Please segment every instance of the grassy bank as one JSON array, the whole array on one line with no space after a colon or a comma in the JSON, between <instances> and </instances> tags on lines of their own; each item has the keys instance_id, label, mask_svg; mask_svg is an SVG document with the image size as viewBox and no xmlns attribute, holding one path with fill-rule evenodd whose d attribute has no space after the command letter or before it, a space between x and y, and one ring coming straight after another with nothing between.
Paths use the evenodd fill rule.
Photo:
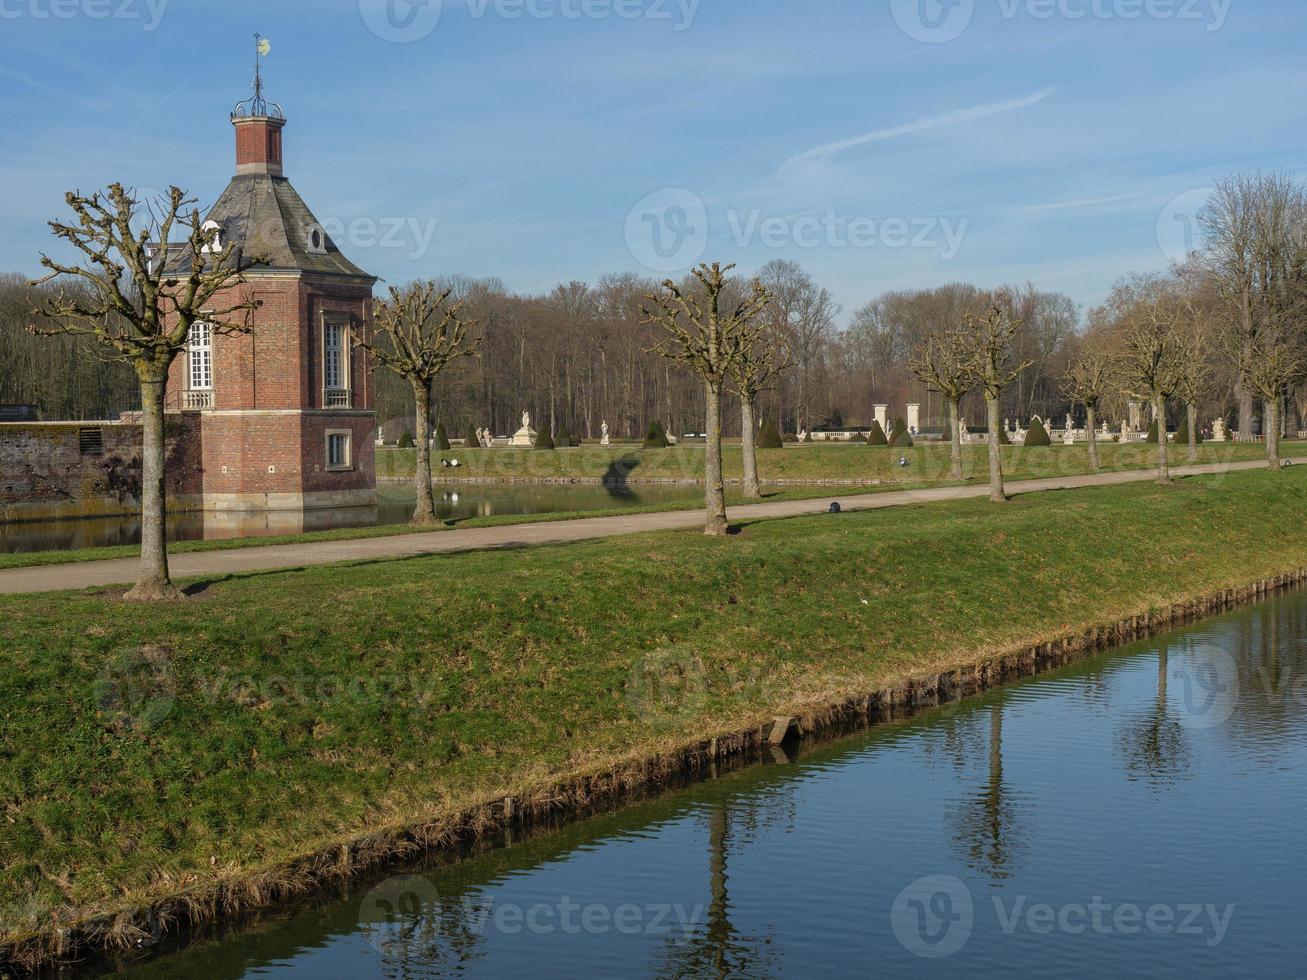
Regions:
<instances>
[{"instance_id":1,"label":"grassy bank","mask_svg":"<svg viewBox=\"0 0 1307 980\"><path fill-rule=\"evenodd\" d=\"M455 473L441 468L439 455L433 460L437 477L523 480L594 479L625 480L702 480L704 455L703 446L681 446L657 450L628 447L585 447L539 452L527 449L453 450L442 455L461 462ZM764 481L816 481L829 480L891 483L947 481L949 477L949 446L929 443L904 451L863 445L795 445L779 450L759 450L759 474ZM1037 448L1007 447L1003 450L1005 473L1014 480L1089 473L1086 446ZM1101 445L1103 468L1114 470L1146 469L1156 464L1156 447L1147 444ZM415 455L412 450L382 449L376 454L378 479L400 479L413 476ZM1251 444L1211 443L1200 446L1201 463L1264 458L1264 448ZM968 479L987 479L988 451L983 445L964 446L964 476ZM724 447L724 471L727 479L742 479L742 454L737 445ZM1186 460L1187 447L1171 447L1170 457L1177 466ZM900 458L907 458L909 466L900 466Z\"/></svg>"},{"instance_id":2,"label":"grassy bank","mask_svg":"<svg viewBox=\"0 0 1307 980\"><path fill-rule=\"evenodd\" d=\"M479 553L238 577L211 585L192 601L142 612L107 595L63 594L0 598L6 636L0 680L0 796L6 804L0 841L0 932L11 937L222 881L270 890L283 862L388 828L438 818L479 802L531 794L563 777L596 772L775 715L829 703L906 673L974 661L998 650L1298 567L1307 559L1307 527L1301 519L1307 469L1188 479L1168 489L1145 484L1027 496L1001 507L973 501L752 524L730 540L674 531L527 551Z\"/></svg>"}]
</instances>

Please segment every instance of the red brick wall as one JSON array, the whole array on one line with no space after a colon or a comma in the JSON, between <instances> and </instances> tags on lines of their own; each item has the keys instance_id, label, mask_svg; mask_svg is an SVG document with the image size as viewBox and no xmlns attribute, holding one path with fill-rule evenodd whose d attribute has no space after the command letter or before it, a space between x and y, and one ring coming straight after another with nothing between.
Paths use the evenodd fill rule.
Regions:
<instances>
[{"instance_id":1,"label":"red brick wall","mask_svg":"<svg viewBox=\"0 0 1307 980\"><path fill-rule=\"evenodd\" d=\"M325 408L322 387L322 324L326 312L349 316L353 341L370 339L372 310L371 287L328 280L250 276L244 289L262 304L253 314L251 334L215 336L213 344L213 385L214 411L185 416L199 421L194 448L197 472L202 472L202 492L215 494L305 493L365 489L375 486L373 463L375 420L372 416L317 414ZM371 358L355 347L349 360L353 411L372 411ZM329 429L347 429L351 432L353 467L349 472L327 472L324 434ZM169 408L180 409L189 378L188 354L176 359L170 375ZM237 411L261 414L225 414Z\"/></svg>"},{"instance_id":2,"label":"red brick wall","mask_svg":"<svg viewBox=\"0 0 1307 980\"><path fill-rule=\"evenodd\" d=\"M235 120L237 165L252 164L270 164L276 166L282 166L282 129L284 121L272 121L256 118L246 120Z\"/></svg>"}]
</instances>

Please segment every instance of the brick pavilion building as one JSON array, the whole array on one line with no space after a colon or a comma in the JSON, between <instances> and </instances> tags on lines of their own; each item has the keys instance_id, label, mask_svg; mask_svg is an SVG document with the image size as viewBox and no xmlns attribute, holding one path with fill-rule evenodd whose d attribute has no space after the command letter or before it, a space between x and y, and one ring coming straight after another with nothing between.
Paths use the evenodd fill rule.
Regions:
<instances>
[{"instance_id":1,"label":"brick pavilion building","mask_svg":"<svg viewBox=\"0 0 1307 980\"><path fill-rule=\"evenodd\" d=\"M219 234L218 248L234 243L245 255L260 259L246 274L246 290L262 304L252 315L252 333L222 336L199 324L192 332L185 355L173 362L168 408L184 421L184 475L177 503L207 511L304 510L375 505L374 443L375 421L369 359L354 343L371 335L373 277L348 260L286 178L283 168L283 132L287 121L279 106L263 99L261 81L256 72L254 97L238 105L231 117L236 143L236 173L205 219Z\"/></svg>"}]
</instances>

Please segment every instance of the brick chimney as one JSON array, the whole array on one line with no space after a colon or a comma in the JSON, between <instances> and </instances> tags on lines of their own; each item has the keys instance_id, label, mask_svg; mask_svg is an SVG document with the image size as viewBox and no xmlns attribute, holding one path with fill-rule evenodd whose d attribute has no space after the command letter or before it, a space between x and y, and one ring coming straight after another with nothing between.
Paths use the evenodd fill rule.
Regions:
<instances>
[{"instance_id":1,"label":"brick chimney","mask_svg":"<svg viewBox=\"0 0 1307 980\"><path fill-rule=\"evenodd\" d=\"M233 116L232 121L236 136L237 175L262 174L279 176L283 174L282 159L282 129L287 121L283 116Z\"/></svg>"}]
</instances>

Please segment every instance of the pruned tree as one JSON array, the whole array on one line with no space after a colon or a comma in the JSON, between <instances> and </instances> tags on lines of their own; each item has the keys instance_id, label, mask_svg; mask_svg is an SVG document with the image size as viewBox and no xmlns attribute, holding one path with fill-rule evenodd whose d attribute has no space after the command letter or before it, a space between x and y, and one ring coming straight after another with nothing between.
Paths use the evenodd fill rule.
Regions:
<instances>
[{"instance_id":1,"label":"pruned tree","mask_svg":"<svg viewBox=\"0 0 1307 980\"><path fill-rule=\"evenodd\" d=\"M1002 470L1000 434L1003 423L1000 414L1000 405L1003 392L1029 365L1016 359L1013 353L1013 340L1020 325L998 302L983 315L968 314L965 318L966 329L961 336L963 347L969 357L973 374L984 395L987 411L990 484L990 499L995 502L1006 502Z\"/></svg>"},{"instance_id":2,"label":"pruned tree","mask_svg":"<svg viewBox=\"0 0 1307 980\"><path fill-rule=\"evenodd\" d=\"M1074 402L1085 406L1087 414L1088 449L1091 468L1095 473L1101 468L1097 442L1097 420L1099 408L1114 388L1110 359L1099 350L1088 350L1081 353L1072 363L1064 380L1064 387L1068 397Z\"/></svg>"},{"instance_id":3,"label":"pruned tree","mask_svg":"<svg viewBox=\"0 0 1307 980\"><path fill-rule=\"evenodd\" d=\"M415 488L417 497L412 524L429 525L436 522L431 479L430 444L430 415L436 380L450 363L478 353L480 340L468 335L475 322L463 317L461 303L451 302L452 288L441 289L435 282L427 281L389 288L389 297L379 302L374 312L379 342L362 342L357 345L369 352L379 364L408 382L415 404Z\"/></svg>"},{"instance_id":4,"label":"pruned tree","mask_svg":"<svg viewBox=\"0 0 1307 980\"><path fill-rule=\"evenodd\" d=\"M753 343L747 347L730 372L731 381L740 400L744 487L744 497L757 500L762 496L757 464L757 438L756 409L758 397L775 386L783 374L792 364L791 348L785 337L774 330L763 328Z\"/></svg>"},{"instance_id":5,"label":"pruned tree","mask_svg":"<svg viewBox=\"0 0 1307 980\"><path fill-rule=\"evenodd\" d=\"M1122 386L1134 397L1148 401L1152 406L1157 425L1158 467L1157 483L1170 484L1165 403L1179 388L1181 371L1181 337L1182 307L1170 296L1157 296L1138 305L1128 312L1121 326L1122 334L1118 348L1117 363Z\"/></svg>"},{"instance_id":6,"label":"pruned tree","mask_svg":"<svg viewBox=\"0 0 1307 980\"><path fill-rule=\"evenodd\" d=\"M911 370L918 380L929 389L942 395L946 403L949 422L951 454L951 480L962 481L963 475L959 402L977 385L976 364L964 335L954 329L930 334L910 362Z\"/></svg>"},{"instance_id":7,"label":"pruned tree","mask_svg":"<svg viewBox=\"0 0 1307 980\"><path fill-rule=\"evenodd\" d=\"M643 308L645 321L661 326L668 335L652 349L662 357L685 364L703 383L706 415L705 474L706 535L728 534L722 466L722 428L721 393L738 362L749 353L761 335L755 321L771 300L770 292L756 279L748 296L731 305L723 299L729 284L727 275L735 266L703 263L693 272L698 289L683 289L669 279L663 283L663 292L647 296L655 308Z\"/></svg>"},{"instance_id":8,"label":"pruned tree","mask_svg":"<svg viewBox=\"0 0 1307 980\"><path fill-rule=\"evenodd\" d=\"M235 241L220 248L218 228L204 225L195 200L175 186L156 201L143 201L118 182L88 196L70 191L64 199L73 213L73 222L49 221L54 236L81 254L78 264L66 264L43 254L39 261L50 272L33 284L77 282L82 288L64 289L43 297L32 313L45 319L29 328L35 333L76 335L91 339L99 357L128 364L135 373L140 393L142 426L141 564L137 582L124 598L148 602L182 597L170 580L166 540L166 477L164 419L170 365L187 346L193 326L202 325L215 334L249 333L252 313L260 304L241 289L245 273L259 258L243 252Z\"/></svg>"}]
</instances>

